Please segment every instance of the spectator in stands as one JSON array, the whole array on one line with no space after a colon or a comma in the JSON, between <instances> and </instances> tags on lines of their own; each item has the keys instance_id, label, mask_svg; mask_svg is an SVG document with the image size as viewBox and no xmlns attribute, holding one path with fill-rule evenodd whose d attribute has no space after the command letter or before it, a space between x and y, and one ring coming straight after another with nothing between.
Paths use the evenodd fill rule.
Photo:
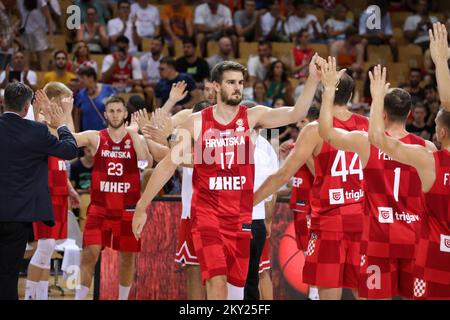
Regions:
<instances>
[{"instance_id":1,"label":"spectator in stands","mask_svg":"<svg viewBox=\"0 0 450 320\"><path fill-rule=\"evenodd\" d=\"M75 3L81 10L81 22L84 23L88 21L89 20L88 9L88 8L93 7L96 9L97 17L97 21L101 24L106 26L106 22L110 19L110 13L107 6L102 3L104 1L100 0L76 0Z\"/></svg>"},{"instance_id":2,"label":"spectator in stands","mask_svg":"<svg viewBox=\"0 0 450 320\"><path fill-rule=\"evenodd\" d=\"M183 0L172 0L170 4L166 4L161 11L161 17L163 28L168 45L170 55L172 56L179 55L179 53L175 53L175 41L183 38L184 37L194 37L193 22L193 14L191 8L183 3Z\"/></svg>"},{"instance_id":3,"label":"spectator in stands","mask_svg":"<svg viewBox=\"0 0 450 320\"><path fill-rule=\"evenodd\" d=\"M194 37L184 37L183 40L183 56L176 60L177 71L182 73L186 73L192 76L196 83L199 89L203 88L203 83L205 79L209 79L210 75L210 70L207 61L200 57L196 56L196 45Z\"/></svg>"},{"instance_id":4,"label":"spectator in stands","mask_svg":"<svg viewBox=\"0 0 450 320\"><path fill-rule=\"evenodd\" d=\"M220 38L217 44L218 46L219 52L215 55L212 56L206 59L210 69L211 70L213 69L215 65L221 62L232 59L232 55L233 49L232 42L230 38L226 36Z\"/></svg>"},{"instance_id":5,"label":"spectator in stands","mask_svg":"<svg viewBox=\"0 0 450 320\"><path fill-rule=\"evenodd\" d=\"M107 124L104 118L105 106L104 101L109 97L117 94L116 90L111 85L99 83L97 81L97 74L93 68L87 67L83 67L78 70L78 75L82 88L75 96L74 121L75 130L78 132L88 130L100 130L106 128Z\"/></svg>"},{"instance_id":6,"label":"spectator in stands","mask_svg":"<svg viewBox=\"0 0 450 320\"><path fill-rule=\"evenodd\" d=\"M129 39L125 36L118 37L116 42L118 50L114 53L106 56L103 61L102 68L102 82L110 84L119 92L144 92L141 85L142 77L141 65L138 59L129 54Z\"/></svg>"},{"instance_id":7,"label":"spectator in stands","mask_svg":"<svg viewBox=\"0 0 450 320\"><path fill-rule=\"evenodd\" d=\"M178 82L182 81L186 82L187 86L186 89L188 92L187 96L182 100L178 102L176 106L172 110L173 114L182 109L191 109L196 103L200 101L200 91L196 87L194 79L189 75L185 73L179 73L176 69L176 63L174 59L169 57L166 57L161 60L159 69L161 76L161 80L156 84L155 93L156 100L155 107L160 108L168 99L172 86Z\"/></svg>"},{"instance_id":8,"label":"spectator in stands","mask_svg":"<svg viewBox=\"0 0 450 320\"><path fill-rule=\"evenodd\" d=\"M326 35L326 39L328 43L331 43L338 40L345 40L345 32L354 22L348 19L347 18L347 8L340 4L333 10L333 16L325 21L324 26L325 31Z\"/></svg>"},{"instance_id":9,"label":"spectator in stands","mask_svg":"<svg viewBox=\"0 0 450 320\"><path fill-rule=\"evenodd\" d=\"M77 31L76 38L76 42L82 41L86 42L88 46L91 53L102 53L107 49L109 45L109 41L108 36L105 25L98 22L97 8L90 6L86 10L87 18L86 22L83 23Z\"/></svg>"},{"instance_id":10,"label":"spectator in stands","mask_svg":"<svg viewBox=\"0 0 450 320\"><path fill-rule=\"evenodd\" d=\"M412 110L413 122L406 125L406 130L411 133L413 133L427 140L431 140L432 136L434 132L434 129L428 126L425 120L427 116L428 110L424 104L420 102L416 102L413 107Z\"/></svg>"},{"instance_id":11,"label":"spectator in stands","mask_svg":"<svg viewBox=\"0 0 450 320\"><path fill-rule=\"evenodd\" d=\"M267 88L267 98L273 101L278 98L283 98L287 105L294 105L293 96L293 89L291 84L288 78L288 71L285 65L282 61L279 60L272 62L265 81L264 81Z\"/></svg>"},{"instance_id":12,"label":"spectator in stands","mask_svg":"<svg viewBox=\"0 0 450 320\"><path fill-rule=\"evenodd\" d=\"M272 106L272 102L267 96L267 87L264 81L256 80L253 85L253 95L252 100L259 105L267 106L268 107Z\"/></svg>"},{"instance_id":13,"label":"spectator in stands","mask_svg":"<svg viewBox=\"0 0 450 320\"><path fill-rule=\"evenodd\" d=\"M29 69L26 65L25 57L24 52L18 51L14 54L10 65L7 65L4 71L1 72L0 77L0 88L5 89L8 83L15 81L21 82L25 84L30 87L33 91L37 91L37 76L35 72Z\"/></svg>"},{"instance_id":14,"label":"spectator in stands","mask_svg":"<svg viewBox=\"0 0 450 320\"><path fill-rule=\"evenodd\" d=\"M94 159L94 151L87 147L83 147L83 155L76 160L71 163L70 168L70 178L72 185L75 189L79 195L80 201L79 206L78 221L80 228L81 232L83 232L86 221L87 213L87 209L90 203L90 194L91 180L92 170Z\"/></svg>"},{"instance_id":15,"label":"spectator in stands","mask_svg":"<svg viewBox=\"0 0 450 320\"><path fill-rule=\"evenodd\" d=\"M298 32L298 34L294 37L295 45L292 49L291 56L291 71L294 78L301 79L305 79L308 74L308 69L309 63L315 51L309 46L309 33L307 29L303 29Z\"/></svg>"},{"instance_id":16,"label":"spectator in stands","mask_svg":"<svg viewBox=\"0 0 450 320\"><path fill-rule=\"evenodd\" d=\"M360 17L359 24L359 35L363 38L362 42L365 47L370 44L371 45L389 45L391 50L394 61L398 61L398 48L397 43L393 36L393 32L392 28L390 15L388 11L389 5L388 1L384 0L378 0L373 3L380 8L381 17L380 24L380 28L379 28L369 20L373 15L375 11L370 5L363 13Z\"/></svg>"},{"instance_id":17,"label":"spectator in stands","mask_svg":"<svg viewBox=\"0 0 450 320\"><path fill-rule=\"evenodd\" d=\"M213 83L208 79L206 79L204 80L203 91L203 99L209 102L211 105L216 104L216 93L214 89Z\"/></svg>"},{"instance_id":18,"label":"spectator in stands","mask_svg":"<svg viewBox=\"0 0 450 320\"><path fill-rule=\"evenodd\" d=\"M325 20L326 20L334 14L337 7L337 6L342 4L344 2L341 0L315 0L315 3L320 7L318 8L322 8L324 12L324 16Z\"/></svg>"},{"instance_id":19,"label":"spectator in stands","mask_svg":"<svg viewBox=\"0 0 450 320\"><path fill-rule=\"evenodd\" d=\"M312 14L307 14L306 10L307 6L304 2L297 1L295 4L295 13L289 17L285 23L285 30L287 34L292 40L298 32L302 29L307 29L309 33L311 42L322 42L324 37L323 30L316 16Z\"/></svg>"},{"instance_id":20,"label":"spectator in stands","mask_svg":"<svg viewBox=\"0 0 450 320\"><path fill-rule=\"evenodd\" d=\"M15 31L16 27L11 22L7 13L6 12L4 4L0 0L0 70L4 70L11 61L14 51L13 45L15 40Z\"/></svg>"},{"instance_id":21,"label":"spectator in stands","mask_svg":"<svg viewBox=\"0 0 450 320\"><path fill-rule=\"evenodd\" d=\"M146 109L148 113L149 112L153 112L154 110L155 109L149 107L141 97L142 96L137 95L134 95L130 96L127 102L127 106L128 116L126 120L128 123L131 119L131 115L135 112L142 109Z\"/></svg>"},{"instance_id":22,"label":"spectator in stands","mask_svg":"<svg viewBox=\"0 0 450 320\"><path fill-rule=\"evenodd\" d=\"M96 61L90 59L90 51L88 45L83 41L77 43L74 47L73 52L73 58L74 58L71 65L71 71L76 74L77 73L79 68L82 67L91 67L97 72L98 72L98 68L97 63Z\"/></svg>"},{"instance_id":23,"label":"spectator in stands","mask_svg":"<svg viewBox=\"0 0 450 320\"><path fill-rule=\"evenodd\" d=\"M260 15L256 12L255 7L255 0L245 0L245 9L234 12L234 22L236 30L237 36L239 37L239 41L246 42L251 42L255 41L256 26Z\"/></svg>"},{"instance_id":24,"label":"spectator in stands","mask_svg":"<svg viewBox=\"0 0 450 320\"><path fill-rule=\"evenodd\" d=\"M66 52L62 50L59 50L54 53L54 64L55 70L48 72L44 74L44 84L53 81L60 82L66 85L69 85L70 81L77 76L68 70L68 57Z\"/></svg>"},{"instance_id":25,"label":"spectator in stands","mask_svg":"<svg viewBox=\"0 0 450 320\"><path fill-rule=\"evenodd\" d=\"M49 48L48 44L47 31L51 36L53 33L53 25L48 5L46 0L18 0L17 5L21 18L20 30L21 30L23 44L26 50L24 52L26 56L27 63L30 63L30 54L35 53L38 55L38 60L42 71L48 70L48 56L47 49Z\"/></svg>"},{"instance_id":26,"label":"spectator in stands","mask_svg":"<svg viewBox=\"0 0 450 320\"><path fill-rule=\"evenodd\" d=\"M428 12L428 4L426 0L416 0L415 4L416 6L416 14L408 17L405 22L403 28L405 38L411 42L420 46L424 52L429 46L429 39L428 30L432 28L432 24L439 20L434 16L430 16Z\"/></svg>"},{"instance_id":27,"label":"spectator in stands","mask_svg":"<svg viewBox=\"0 0 450 320\"><path fill-rule=\"evenodd\" d=\"M439 96L436 85L429 85L424 88L425 92L425 98L424 103L427 108L429 113L426 121L428 126L434 128L435 126L435 119L439 110L440 106Z\"/></svg>"},{"instance_id":28,"label":"spectator in stands","mask_svg":"<svg viewBox=\"0 0 450 320\"><path fill-rule=\"evenodd\" d=\"M364 63L364 46L361 42L361 38L358 34L358 30L352 26L347 29L345 34L347 39L343 40L339 40L333 43L330 47L330 55L336 57L337 63L339 67L348 69L351 71L351 75L355 78L360 78L362 74Z\"/></svg>"},{"instance_id":29,"label":"spectator in stands","mask_svg":"<svg viewBox=\"0 0 450 320\"><path fill-rule=\"evenodd\" d=\"M400 86L402 88L406 90L410 93L412 99L418 101L422 102L425 98L425 93L424 89L420 86L420 82L422 81L422 77L421 70L418 68L411 68L410 70L409 79L409 83L404 84Z\"/></svg>"},{"instance_id":30,"label":"spectator in stands","mask_svg":"<svg viewBox=\"0 0 450 320\"><path fill-rule=\"evenodd\" d=\"M281 42L285 42L289 41L289 37L286 33L285 30L286 17L282 15L279 4L276 0L268 1L268 6L269 10L261 16L257 25L256 31L258 40L262 41L263 40Z\"/></svg>"},{"instance_id":31,"label":"spectator in stands","mask_svg":"<svg viewBox=\"0 0 450 320\"><path fill-rule=\"evenodd\" d=\"M138 51L138 45L140 45L142 41L142 34L140 34L141 27L137 28L139 23L136 16L130 16L130 3L126 0L120 0L118 6L118 16L115 18L108 21L107 28L109 39L111 45L117 45L117 41L120 37L125 36L129 39L129 52L134 53Z\"/></svg>"},{"instance_id":32,"label":"spectator in stands","mask_svg":"<svg viewBox=\"0 0 450 320\"><path fill-rule=\"evenodd\" d=\"M143 78L142 84L144 89L144 93L146 98L146 102L149 108L152 108L153 105L154 89L157 83L161 78L159 71L160 62L163 57L164 39L162 36L154 36L152 40L150 51L149 53L146 53L140 57L140 61Z\"/></svg>"},{"instance_id":33,"label":"spectator in stands","mask_svg":"<svg viewBox=\"0 0 450 320\"><path fill-rule=\"evenodd\" d=\"M264 81L266 77L267 72L272 62L278 60L272 56L272 46L271 42L267 41L260 41L258 44L258 55L250 56L247 64L250 84L253 85L256 80Z\"/></svg>"},{"instance_id":34,"label":"spectator in stands","mask_svg":"<svg viewBox=\"0 0 450 320\"><path fill-rule=\"evenodd\" d=\"M131 5L131 18L136 17L137 21L137 29L138 34L142 37L149 38L160 35L160 18L159 11L157 7L149 4L149 0L137 0L136 3Z\"/></svg>"},{"instance_id":35,"label":"spectator in stands","mask_svg":"<svg viewBox=\"0 0 450 320\"><path fill-rule=\"evenodd\" d=\"M234 49L237 50L237 38L234 33L234 29L232 17L230 9L224 5L220 4L218 0L206 0L205 3L201 4L195 9L194 18L194 23L197 30L197 36L196 34L197 43L201 49L202 57L207 57L207 42L211 40L218 41L222 36L227 35L231 38Z\"/></svg>"}]
</instances>

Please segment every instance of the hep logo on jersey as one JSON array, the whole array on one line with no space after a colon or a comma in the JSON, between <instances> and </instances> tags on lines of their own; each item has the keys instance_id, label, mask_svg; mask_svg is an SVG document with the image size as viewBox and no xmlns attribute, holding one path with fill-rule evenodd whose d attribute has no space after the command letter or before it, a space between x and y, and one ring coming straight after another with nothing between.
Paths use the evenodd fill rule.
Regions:
<instances>
[{"instance_id":1,"label":"hep logo on jersey","mask_svg":"<svg viewBox=\"0 0 450 320\"><path fill-rule=\"evenodd\" d=\"M389 207L378 207L378 213L379 213L378 217L378 221L381 223L392 223L394 222L393 219L394 218L393 213L393 209Z\"/></svg>"},{"instance_id":2,"label":"hep logo on jersey","mask_svg":"<svg viewBox=\"0 0 450 320\"><path fill-rule=\"evenodd\" d=\"M441 234L440 237L440 251L443 252L450 252L450 235L445 235Z\"/></svg>"},{"instance_id":3,"label":"hep logo on jersey","mask_svg":"<svg viewBox=\"0 0 450 320\"><path fill-rule=\"evenodd\" d=\"M329 189L329 196L330 204L344 204L345 202L344 194L344 190L341 188L339 189Z\"/></svg>"}]
</instances>

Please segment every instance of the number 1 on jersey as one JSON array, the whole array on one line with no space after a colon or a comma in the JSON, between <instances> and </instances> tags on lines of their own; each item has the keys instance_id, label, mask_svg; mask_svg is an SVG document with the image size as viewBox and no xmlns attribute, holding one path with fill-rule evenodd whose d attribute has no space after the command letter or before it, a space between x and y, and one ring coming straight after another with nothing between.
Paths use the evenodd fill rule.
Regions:
<instances>
[{"instance_id":1,"label":"number 1 on jersey","mask_svg":"<svg viewBox=\"0 0 450 320\"><path fill-rule=\"evenodd\" d=\"M332 165L331 172L331 176L341 176L343 182L347 182L347 175L359 174L359 180L363 180L363 175L362 166L358 156L359 155L355 153L352 159L348 171L347 168L346 159L346 155L345 151L338 150L334 161ZM354 169L357 162L359 163L359 168ZM338 171L337 169L339 162L340 164L341 170Z\"/></svg>"},{"instance_id":2,"label":"number 1 on jersey","mask_svg":"<svg viewBox=\"0 0 450 320\"><path fill-rule=\"evenodd\" d=\"M400 180L401 168L398 168L398 167L394 169L395 176L394 177L394 182L393 191L394 197L397 202L400 200L398 198L399 194L399 190Z\"/></svg>"},{"instance_id":3,"label":"number 1 on jersey","mask_svg":"<svg viewBox=\"0 0 450 320\"><path fill-rule=\"evenodd\" d=\"M225 170L225 164L227 156L230 156L229 159L228 165L228 169L230 169L234 159L234 152L224 152L226 153L221 153L221 169Z\"/></svg>"}]
</instances>

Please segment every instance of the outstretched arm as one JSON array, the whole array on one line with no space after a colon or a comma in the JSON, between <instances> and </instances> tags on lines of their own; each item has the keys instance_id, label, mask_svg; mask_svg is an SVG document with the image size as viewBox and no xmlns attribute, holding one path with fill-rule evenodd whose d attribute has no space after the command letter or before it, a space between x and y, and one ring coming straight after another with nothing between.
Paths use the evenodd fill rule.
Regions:
<instances>
[{"instance_id":1,"label":"outstretched arm","mask_svg":"<svg viewBox=\"0 0 450 320\"><path fill-rule=\"evenodd\" d=\"M259 128L275 128L299 121L305 117L312 102L318 85L320 80L320 67L326 61L316 54L315 54L311 60L309 67L309 76L305 84L304 90L296 102L295 107L283 107L274 109L262 106L255 107L249 110L250 119L252 127Z\"/></svg>"},{"instance_id":2,"label":"outstretched arm","mask_svg":"<svg viewBox=\"0 0 450 320\"><path fill-rule=\"evenodd\" d=\"M294 148L286 159L282 167L275 173L269 176L255 193L254 196L254 206L269 196L273 194L292 177L301 166L305 164L308 159L313 155L314 149L319 139L320 139L317 132L317 124L309 124L301 130L300 134L297 140Z\"/></svg>"},{"instance_id":3,"label":"outstretched arm","mask_svg":"<svg viewBox=\"0 0 450 320\"><path fill-rule=\"evenodd\" d=\"M328 63L323 64L321 81L324 87L321 110L319 120L319 133L321 137L335 148L341 150L355 152L362 158L363 165L365 163L370 151L370 146L366 132L358 131L348 131L333 127L333 107L336 88L342 75L345 71L345 69L338 71L336 69L336 61L334 57L328 57Z\"/></svg>"},{"instance_id":4,"label":"outstretched arm","mask_svg":"<svg viewBox=\"0 0 450 320\"><path fill-rule=\"evenodd\" d=\"M433 30L429 29L430 45L430 51L432 59L435 64L436 68L436 77L438 88L438 90L442 106L448 111L450 111L450 73L448 65L449 52L448 48L447 31L445 25L438 22L433 24Z\"/></svg>"}]
</instances>

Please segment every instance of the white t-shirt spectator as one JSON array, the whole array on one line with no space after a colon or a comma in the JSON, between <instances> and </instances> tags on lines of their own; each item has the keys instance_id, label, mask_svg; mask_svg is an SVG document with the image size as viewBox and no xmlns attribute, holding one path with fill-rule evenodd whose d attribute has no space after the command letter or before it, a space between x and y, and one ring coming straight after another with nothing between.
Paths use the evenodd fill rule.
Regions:
<instances>
[{"instance_id":1,"label":"white t-shirt spectator","mask_svg":"<svg viewBox=\"0 0 450 320\"><path fill-rule=\"evenodd\" d=\"M258 134L255 145L255 150L254 154L255 166L254 191L256 191L270 175L274 174L278 169L278 158L276 153L272 146L265 138ZM265 217L265 201L263 201L254 207L253 206L252 219L255 220L263 220ZM272 195L265 200L267 201L272 200Z\"/></svg>"},{"instance_id":2,"label":"white t-shirt spectator","mask_svg":"<svg viewBox=\"0 0 450 320\"><path fill-rule=\"evenodd\" d=\"M25 28L25 33L32 33L36 30L43 30L48 31L47 23L44 15L43 14L41 9L47 5L47 0L37 0L37 9L33 10L30 12L26 10L24 4L24 0L17 0L17 7L21 15L22 19L22 23L21 27L25 26L25 21L27 20ZM28 20L26 19L28 15Z\"/></svg>"},{"instance_id":3,"label":"white t-shirt spectator","mask_svg":"<svg viewBox=\"0 0 450 320\"><path fill-rule=\"evenodd\" d=\"M419 15L413 15L406 18L403 28L404 31L414 31L417 27L421 20L421 16ZM427 28L426 27L422 27L413 43L419 43L429 41L429 37ZM438 22L438 19L434 16L429 16L429 18L432 24L433 23Z\"/></svg>"},{"instance_id":4,"label":"white t-shirt spectator","mask_svg":"<svg viewBox=\"0 0 450 320\"><path fill-rule=\"evenodd\" d=\"M341 31L346 30L349 26L353 25L351 20L346 20L342 21L333 19L335 18L330 18L324 23L323 28L325 29L329 27L336 31ZM336 36L328 39L332 41L337 40L345 40L345 34L343 33L341 34Z\"/></svg>"},{"instance_id":5,"label":"white t-shirt spectator","mask_svg":"<svg viewBox=\"0 0 450 320\"><path fill-rule=\"evenodd\" d=\"M270 32L275 22L276 19L269 11L262 16L260 21L262 33L263 37L266 37ZM280 19L276 27L276 32L278 33L282 33L282 29L283 23Z\"/></svg>"},{"instance_id":6,"label":"white t-shirt spectator","mask_svg":"<svg viewBox=\"0 0 450 320\"><path fill-rule=\"evenodd\" d=\"M315 34L314 33L314 29L310 23L311 22L316 22L317 24L317 28L318 32L322 33L323 31L319 21L318 21L317 17L311 14L306 15L306 17L302 18L301 18L295 15L290 16L287 20L285 24L285 30L288 35L292 34L293 33L297 33L302 29L303 29L307 28L311 38L314 38Z\"/></svg>"},{"instance_id":7,"label":"white t-shirt spectator","mask_svg":"<svg viewBox=\"0 0 450 320\"><path fill-rule=\"evenodd\" d=\"M249 76L252 76L257 78L257 79L262 81L265 80L266 75L268 70L267 69L262 63L258 55L254 55L256 56L250 56L247 66L248 66L248 70ZM273 62L277 60L275 57L271 57L269 61Z\"/></svg>"},{"instance_id":8,"label":"white t-shirt spectator","mask_svg":"<svg viewBox=\"0 0 450 320\"><path fill-rule=\"evenodd\" d=\"M37 76L35 72L31 70L28 71L27 79L30 84L34 86L35 85L37 85ZM2 83L5 79L6 75L5 71L2 71L0 75L0 83ZM22 71L21 73L20 82L24 83L24 72Z\"/></svg>"},{"instance_id":9,"label":"white t-shirt spectator","mask_svg":"<svg viewBox=\"0 0 450 320\"><path fill-rule=\"evenodd\" d=\"M218 5L217 13L213 15L207 3L199 5L195 10L194 17L194 24L199 24L204 25L210 28L214 28L220 25L224 25L228 27L233 25L233 22L231 12L229 8L221 4Z\"/></svg>"},{"instance_id":10,"label":"white t-shirt spectator","mask_svg":"<svg viewBox=\"0 0 450 320\"><path fill-rule=\"evenodd\" d=\"M124 26L124 25L123 21L119 18L115 18L110 20L109 20L107 24L107 28L108 36L111 37L121 32ZM138 46L134 43L132 35L133 34L132 27L131 15L130 15L124 35L128 38L130 42L129 45L129 51L130 53L134 53L138 51ZM140 22L137 21L136 24L137 28L137 32L139 36L143 36L142 35L139 31L140 27L139 28Z\"/></svg>"},{"instance_id":11,"label":"white t-shirt spectator","mask_svg":"<svg viewBox=\"0 0 450 320\"><path fill-rule=\"evenodd\" d=\"M140 57L141 70L147 75L147 79L151 81L159 81L161 78L159 70L160 62L163 57L161 54L159 59L155 61L151 53L147 53Z\"/></svg>"},{"instance_id":12,"label":"white t-shirt spectator","mask_svg":"<svg viewBox=\"0 0 450 320\"><path fill-rule=\"evenodd\" d=\"M137 28L138 34L144 37L151 37L155 35L156 28L160 25L160 18L158 8L152 5L148 5L145 9L141 8L138 3L131 4L131 12L130 17L137 15Z\"/></svg>"}]
</instances>

